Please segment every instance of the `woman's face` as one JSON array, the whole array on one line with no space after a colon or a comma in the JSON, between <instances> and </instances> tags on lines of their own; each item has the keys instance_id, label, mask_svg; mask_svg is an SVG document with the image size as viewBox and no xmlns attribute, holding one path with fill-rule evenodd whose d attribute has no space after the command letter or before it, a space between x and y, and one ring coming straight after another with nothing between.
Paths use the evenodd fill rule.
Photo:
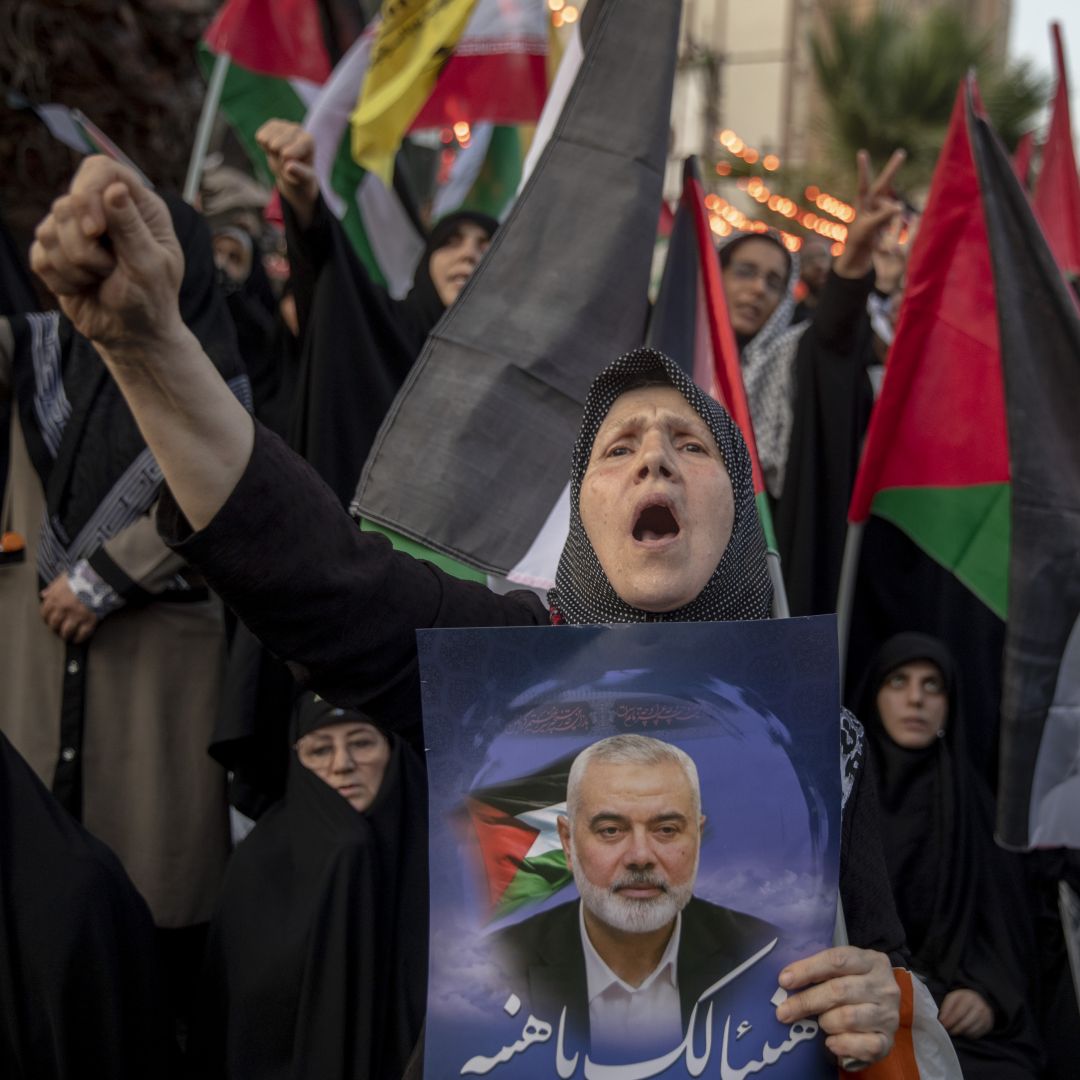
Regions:
<instances>
[{"instance_id":1,"label":"woman's face","mask_svg":"<svg viewBox=\"0 0 1080 1080\"><path fill-rule=\"evenodd\" d=\"M380 789L390 755L390 743L377 728L366 722L349 721L321 727L301 737L295 745L300 762L343 796L356 811L365 811L371 806Z\"/></svg>"},{"instance_id":2,"label":"woman's face","mask_svg":"<svg viewBox=\"0 0 1080 1080\"><path fill-rule=\"evenodd\" d=\"M475 269L484 253L490 245L491 237L484 228L474 222L462 221L444 245L432 252L429 261L429 272L437 293L443 304L448 307L455 301Z\"/></svg>"},{"instance_id":3,"label":"woman's face","mask_svg":"<svg viewBox=\"0 0 1080 1080\"><path fill-rule=\"evenodd\" d=\"M948 717L948 700L944 677L935 663L923 660L915 660L896 667L885 679L877 695L877 708L887 734L899 746L906 749L924 749L932 744L945 727Z\"/></svg>"},{"instance_id":4,"label":"woman's face","mask_svg":"<svg viewBox=\"0 0 1080 1080\"><path fill-rule=\"evenodd\" d=\"M732 329L739 335L750 338L761 330L786 293L790 262L776 243L758 238L751 238L740 242L733 252L729 264L721 271Z\"/></svg>"}]
</instances>

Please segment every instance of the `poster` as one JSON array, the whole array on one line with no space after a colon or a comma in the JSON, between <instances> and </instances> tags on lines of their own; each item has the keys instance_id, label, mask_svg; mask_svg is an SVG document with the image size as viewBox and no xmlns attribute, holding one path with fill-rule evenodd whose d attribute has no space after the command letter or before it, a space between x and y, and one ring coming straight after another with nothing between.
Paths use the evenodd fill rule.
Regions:
<instances>
[{"instance_id":1,"label":"poster","mask_svg":"<svg viewBox=\"0 0 1080 1080\"><path fill-rule=\"evenodd\" d=\"M431 955L424 1074L426 1079L466 1076L603 1080L717 1076L725 1080L836 1077L815 1022L781 1025L774 1013L784 995L776 979L786 963L831 946L835 920L841 808L839 708L835 619L822 617L764 622L435 630L418 632L430 793Z\"/></svg>"}]
</instances>

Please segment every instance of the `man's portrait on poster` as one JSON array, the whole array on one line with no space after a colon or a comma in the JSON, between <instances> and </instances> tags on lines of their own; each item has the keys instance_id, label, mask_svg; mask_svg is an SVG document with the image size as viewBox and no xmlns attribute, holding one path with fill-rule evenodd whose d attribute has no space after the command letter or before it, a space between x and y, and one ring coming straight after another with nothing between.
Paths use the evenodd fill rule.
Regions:
<instances>
[{"instance_id":1,"label":"man's portrait on poster","mask_svg":"<svg viewBox=\"0 0 1080 1080\"><path fill-rule=\"evenodd\" d=\"M462 904L455 912L449 874L444 887L432 882L443 908L435 918L429 1039L441 1039L444 1029L455 1054L453 1075L550 1076L619 1080L700 1075L710 1060L727 1080L738 1080L770 1065L770 1075L813 1077L827 1061L820 1048L799 1048L819 1035L812 1020L783 1026L774 1015L785 995L776 981L785 963L829 945L834 920L840 789L835 763L836 720L827 692L809 695L792 732L773 710L795 707L755 690L756 677L743 687L706 673L690 648L660 669L652 664L658 645L679 645L640 628L572 630L572 636L533 638L528 662L505 635L492 643L487 697L466 708L465 730L486 726L470 749L454 748L456 775L473 763L465 797L445 798L447 838L456 844ZM529 669L546 669L546 679L529 682ZM436 746L429 763L440 774Z\"/></svg>"}]
</instances>

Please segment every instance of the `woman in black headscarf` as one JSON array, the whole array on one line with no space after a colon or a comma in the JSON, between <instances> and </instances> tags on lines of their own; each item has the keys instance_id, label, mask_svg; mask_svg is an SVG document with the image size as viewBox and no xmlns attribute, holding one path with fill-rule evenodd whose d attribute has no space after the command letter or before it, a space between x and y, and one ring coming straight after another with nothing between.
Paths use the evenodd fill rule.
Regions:
<instances>
[{"instance_id":1,"label":"woman in black headscarf","mask_svg":"<svg viewBox=\"0 0 1080 1080\"><path fill-rule=\"evenodd\" d=\"M269 810L233 855L211 930L202 1029L197 1032L195 1056L200 1076L245 1080L306 1076L327 1080L399 1080L417 1044L424 1014L427 965L427 838L425 777L420 757L395 735L382 733L363 713L336 708L309 693L298 701L285 798Z\"/></svg>"},{"instance_id":2,"label":"woman in black headscarf","mask_svg":"<svg viewBox=\"0 0 1080 1080\"><path fill-rule=\"evenodd\" d=\"M368 273L343 229L322 198L314 170L314 141L298 124L273 119L257 133L281 195L302 340L301 367L288 442L312 464L346 506L351 498L375 434L433 327L464 286L498 225L487 215L467 211L449 215L437 223L427 237L408 294L398 300Z\"/></svg>"},{"instance_id":3,"label":"woman in black headscarf","mask_svg":"<svg viewBox=\"0 0 1080 1080\"><path fill-rule=\"evenodd\" d=\"M909 632L896 635L880 648L867 671L859 698L859 714L867 727L881 804L881 830L890 878L916 971L923 977L940 1005L940 1018L953 1040L966 1076L983 1080L1015 1080L1040 1076L1040 1054L1028 1007L1034 944L1018 864L992 843L993 812L989 793L964 756L964 736L958 706L956 665L945 644L924 634Z\"/></svg>"}]
</instances>

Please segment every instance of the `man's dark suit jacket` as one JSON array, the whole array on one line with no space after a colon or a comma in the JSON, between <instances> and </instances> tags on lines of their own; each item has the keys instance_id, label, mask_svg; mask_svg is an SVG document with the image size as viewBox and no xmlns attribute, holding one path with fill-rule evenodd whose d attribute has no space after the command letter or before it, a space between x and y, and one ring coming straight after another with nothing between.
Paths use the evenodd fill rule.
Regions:
<instances>
[{"instance_id":1,"label":"man's dark suit jacket","mask_svg":"<svg viewBox=\"0 0 1080 1080\"><path fill-rule=\"evenodd\" d=\"M579 900L574 900L525 920L493 936L494 954L507 973L510 988L525 1000L533 1014L557 1027L563 1006L567 1006L567 1030L579 1038L588 1039L589 1013L585 960L580 936ZM677 974L684 1031L694 1007L703 992L778 937L779 930L762 920L694 897L682 911L682 927L677 959Z\"/></svg>"}]
</instances>

